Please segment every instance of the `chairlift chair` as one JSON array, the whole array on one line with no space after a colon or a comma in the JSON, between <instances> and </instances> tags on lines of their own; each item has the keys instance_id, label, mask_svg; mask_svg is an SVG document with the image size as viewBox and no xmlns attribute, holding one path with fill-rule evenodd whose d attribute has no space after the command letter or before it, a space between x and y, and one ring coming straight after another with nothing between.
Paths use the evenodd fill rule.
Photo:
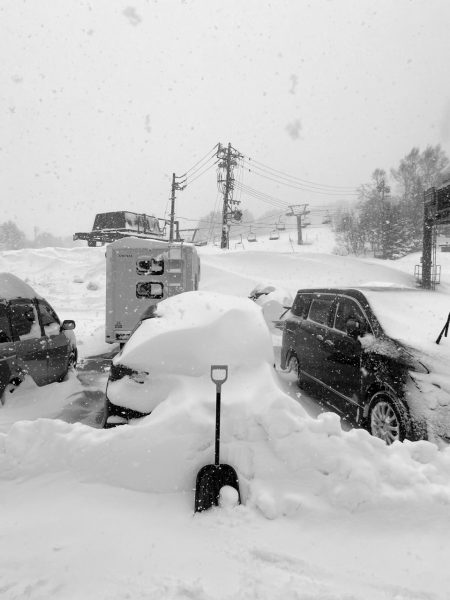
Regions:
<instances>
[{"instance_id":1,"label":"chairlift chair","mask_svg":"<svg viewBox=\"0 0 450 600\"><path fill-rule=\"evenodd\" d=\"M269 240L278 240L279 238L279 234L277 230L277 229L271 231L269 236Z\"/></svg>"},{"instance_id":2,"label":"chairlift chair","mask_svg":"<svg viewBox=\"0 0 450 600\"><path fill-rule=\"evenodd\" d=\"M279 221L276 225L276 229L279 231L284 231L285 229L285 223L283 221L279 220Z\"/></svg>"},{"instance_id":3,"label":"chairlift chair","mask_svg":"<svg viewBox=\"0 0 450 600\"><path fill-rule=\"evenodd\" d=\"M250 232L247 237L247 241L250 242L256 242L257 240L256 235L252 232Z\"/></svg>"},{"instance_id":4,"label":"chairlift chair","mask_svg":"<svg viewBox=\"0 0 450 600\"><path fill-rule=\"evenodd\" d=\"M322 221L322 224L330 224L332 221L329 211L328 210Z\"/></svg>"}]
</instances>

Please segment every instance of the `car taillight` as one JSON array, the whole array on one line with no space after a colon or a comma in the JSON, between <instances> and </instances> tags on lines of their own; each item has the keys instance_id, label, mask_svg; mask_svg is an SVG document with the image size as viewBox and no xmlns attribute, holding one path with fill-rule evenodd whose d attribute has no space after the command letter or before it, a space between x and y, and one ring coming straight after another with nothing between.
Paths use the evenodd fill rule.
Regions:
<instances>
[{"instance_id":1,"label":"car taillight","mask_svg":"<svg viewBox=\"0 0 450 600\"><path fill-rule=\"evenodd\" d=\"M121 379L126 376L130 377L132 379L137 383L144 383L146 376L150 373L143 371L139 372L121 364L115 364L113 363L110 370L109 381L116 381Z\"/></svg>"}]
</instances>

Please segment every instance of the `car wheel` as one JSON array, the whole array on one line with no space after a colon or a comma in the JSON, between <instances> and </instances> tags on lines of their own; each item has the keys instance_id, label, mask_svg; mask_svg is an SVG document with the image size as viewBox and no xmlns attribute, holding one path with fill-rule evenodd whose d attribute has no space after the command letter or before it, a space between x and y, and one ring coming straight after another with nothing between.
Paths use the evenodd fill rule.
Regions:
<instances>
[{"instance_id":1,"label":"car wheel","mask_svg":"<svg viewBox=\"0 0 450 600\"><path fill-rule=\"evenodd\" d=\"M302 384L302 382L300 376L300 364L296 355L292 354L290 357L287 364L287 369L286 369L288 373L295 377L295 381L300 388Z\"/></svg>"},{"instance_id":2,"label":"car wheel","mask_svg":"<svg viewBox=\"0 0 450 600\"><path fill-rule=\"evenodd\" d=\"M4 405L22 382L22 380L18 378L13 378L7 385L3 391L0 396L0 405Z\"/></svg>"},{"instance_id":3,"label":"car wheel","mask_svg":"<svg viewBox=\"0 0 450 600\"><path fill-rule=\"evenodd\" d=\"M68 359L68 370L73 369L75 369L77 364L77 351L76 349L72 349L70 352Z\"/></svg>"},{"instance_id":4,"label":"car wheel","mask_svg":"<svg viewBox=\"0 0 450 600\"><path fill-rule=\"evenodd\" d=\"M65 371L57 380L59 382L67 381L69 372L74 371L76 370L77 358L77 351L76 349L72 349L69 354L67 362L67 368Z\"/></svg>"},{"instance_id":5,"label":"car wheel","mask_svg":"<svg viewBox=\"0 0 450 600\"><path fill-rule=\"evenodd\" d=\"M124 417L114 414L116 412L112 408L111 403L106 396L103 408L98 418L99 428L104 429L108 429L117 427L128 423L128 420Z\"/></svg>"},{"instance_id":6,"label":"car wheel","mask_svg":"<svg viewBox=\"0 0 450 600\"><path fill-rule=\"evenodd\" d=\"M375 437L382 439L389 445L396 441L403 441L407 435L409 421L406 409L397 399L392 397L385 392L381 391L376 393L371 397L368 419L368 428L370 433Z\"/></svg>"}]
</instances>

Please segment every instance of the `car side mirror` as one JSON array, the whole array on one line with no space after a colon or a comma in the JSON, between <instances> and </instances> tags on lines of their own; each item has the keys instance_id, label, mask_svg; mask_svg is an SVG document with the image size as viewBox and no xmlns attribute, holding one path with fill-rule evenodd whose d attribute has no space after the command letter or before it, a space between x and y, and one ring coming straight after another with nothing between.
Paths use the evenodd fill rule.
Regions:
<instances>
[{"instance_id":1,"label":"car side mirror","mask_svg":"<svg viewBox=\"0 0 450 600\"><path fill-rule=\"evenodd\" d=\"M61 331L68 330L74 330L76 325L74 320L64 320L62 324L61 325Z\"/></svg>"},{"instance_id":2,"label":"car side mirror","mask_svg":"<svg viewBox=\"0 0 450 600\"><path fill-rule=\"evenodd\" d=\"M349 318L346 322L346 331L348 335L355 338L364 333L364 327L362 323L358 320L354 318Z\"/></svg>"}]
</instances>

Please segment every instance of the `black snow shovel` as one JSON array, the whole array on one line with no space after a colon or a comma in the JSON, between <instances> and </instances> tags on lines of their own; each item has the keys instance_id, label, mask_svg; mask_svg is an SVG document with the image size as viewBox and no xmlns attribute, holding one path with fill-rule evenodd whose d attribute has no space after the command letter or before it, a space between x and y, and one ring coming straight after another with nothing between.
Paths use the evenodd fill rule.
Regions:
<instances>
[{"instance_id":1,"label":"black snow shovel","mask_svg":"<svg viewBox=\"0 0 450 600\"><path fill-rule=\"evenodd\" d=\"M202 467L197 476L196 483L195 506L195 512L200 512L218 505L220 490L225 486L230 486L237 490L238 496L238 501L240 504L240 494L237 474L234 468L226 464L220 464L220 424L221 402L221 387L228 377L228 365L211 365L211 379L216 385L216 417L215 440L215 463Z\"/></svg>"}]
</instances>

